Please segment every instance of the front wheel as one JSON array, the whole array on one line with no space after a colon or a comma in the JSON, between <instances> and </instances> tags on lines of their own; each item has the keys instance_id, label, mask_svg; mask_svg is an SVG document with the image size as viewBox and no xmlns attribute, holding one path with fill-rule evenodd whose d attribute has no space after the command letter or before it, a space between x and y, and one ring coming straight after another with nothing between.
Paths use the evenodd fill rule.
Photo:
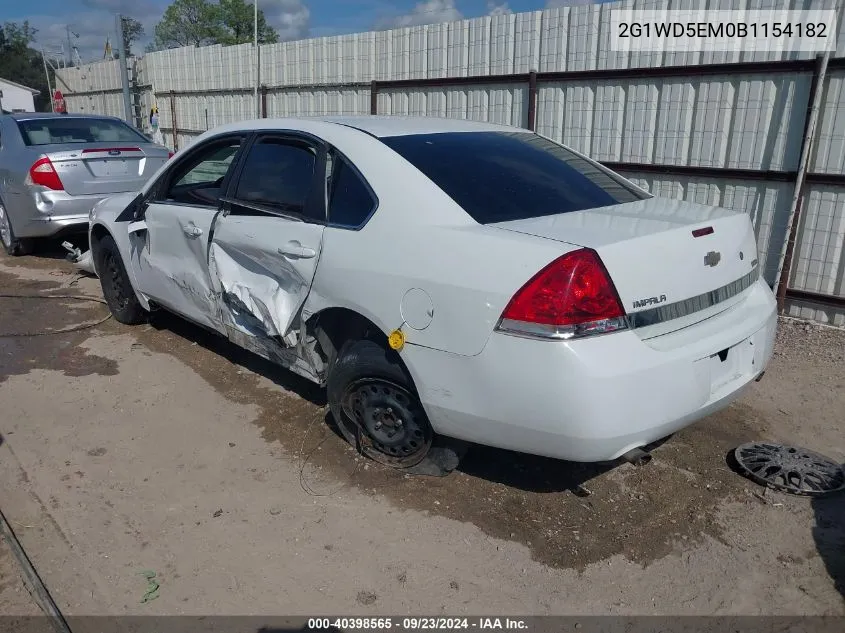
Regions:
<instances>
[{"instance_id":1,"label":"front wheel","mask_svg":"<svg viewBox=\"0 0 845 633\"><path fill-rule=\"evenodd\" d=\"M378 462L398 468L407 468L417 465L426 457L432 444L433 431L407 372L402 365L396 353L370 340L357 340L346 343L341 349L328 377L327 392L330 407L341 434L362 453Z\"/></svg>"},{"instance_id":2,"label":"front wheel","mask_svg":"<svg viewBox=\"0 0 845 633\"><path fill-rule=\"evenodd\" d=\"M111 236L107 235L100 240L96 250L97 272L101 282L101 286L104 297L110 310L117 321L130 325L140 324L146 320L147 313L138 301L125 268L119 249Z\"/></svg>"}]
</instances>

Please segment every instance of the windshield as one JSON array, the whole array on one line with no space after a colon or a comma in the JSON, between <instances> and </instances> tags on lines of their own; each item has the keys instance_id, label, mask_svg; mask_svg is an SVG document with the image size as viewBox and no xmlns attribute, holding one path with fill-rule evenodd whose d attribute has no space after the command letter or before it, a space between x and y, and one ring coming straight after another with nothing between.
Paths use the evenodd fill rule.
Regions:
<instances>
[{"instance_id":1,"label":"windshield","mask_svg":"<svg viewBox=\"0 0 845 633\"><path fill-rule=\"evenodd\" d=\"M145 137L121 121L110 119L74 117L57 117L19 120L17 123L26 146L35 146L53 144L92 143L108 142L149 143Z\"/></svg>"},{"instance_id":2,"label":"windshield","mask_svg":"<svg viewBox=\"0 0 845 633\"><path fill-rule=\"evenodd\" d=\"M479 223L486 224L585 210L630 202L650 197L618 176L558 144L535 134L523 132L462 132L388 137L380 139L426 175Z\"/></svg>"}]
</instances>

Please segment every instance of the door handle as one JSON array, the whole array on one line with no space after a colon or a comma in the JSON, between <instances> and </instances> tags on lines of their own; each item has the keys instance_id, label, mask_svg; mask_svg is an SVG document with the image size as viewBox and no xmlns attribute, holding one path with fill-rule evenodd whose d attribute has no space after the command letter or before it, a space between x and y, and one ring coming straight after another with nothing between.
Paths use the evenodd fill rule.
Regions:
<instances>
[{"instance_id":1,"label":"door handle","mask_svg":"<svg viewBox=\"0 0 845 633\"><path fill-rule=\"evenodd\" d=\"M192 237L198 237L202 235L203 231L198 227L191 225L183 226L183 231L187 236Z\"/></svg>"},{"instance_id":2,"label":"door handle","mask_svg":"<svg viewBox=\"0 0 845 633\"><path fill-rule=\"evenodd\" d=\"M296 240L288 241L283 247L278 248L277 252L281 255L288 257L302 259L309 259L316 256L316 251L311 248L302 246L300 242Z\"/></svg>"}]
</instances>

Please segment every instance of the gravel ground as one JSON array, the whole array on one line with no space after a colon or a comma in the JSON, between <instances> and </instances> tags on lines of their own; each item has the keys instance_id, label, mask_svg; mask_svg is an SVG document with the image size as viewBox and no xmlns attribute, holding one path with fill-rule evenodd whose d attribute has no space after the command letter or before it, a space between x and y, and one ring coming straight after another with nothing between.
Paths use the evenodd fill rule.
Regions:
<instances>
[{"instance_id":1,"label":"gravel ground","mask_svg":"<svg viewBox=\"0 0 845 633\"><path fill-rule=\"evenodd\" d=\"M31 596L21 576L20 568L13 556L5 539L0 538L0 616L18 615L22 616L42 614Z\"/></svg>"}]
</instances>

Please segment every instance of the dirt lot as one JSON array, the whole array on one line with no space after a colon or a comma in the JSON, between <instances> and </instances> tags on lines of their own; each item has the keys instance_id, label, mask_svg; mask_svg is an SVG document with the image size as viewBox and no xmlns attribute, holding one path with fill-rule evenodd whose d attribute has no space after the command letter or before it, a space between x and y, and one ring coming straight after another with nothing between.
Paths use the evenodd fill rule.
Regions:
<instances>
[{"instance_id":1,"label":"dirt lot","mask_svg":"<svg viewBox=\"0 0 845 633\"><path fill-rule=\"evenodd\" d=\"M150 324L133 328L112 321L69 335L0 337L0 505L65 614L310 614L321 612L344 614L554 614L845 614L845 499L813 501L765 491L729 470L725 455L739 443L764 438L800 444L845 462L845 332L785 320L781 325L776 356L766 376L735 405L673 437L657 449L649 467L576 465L474 446L456 473L441 479L404 476L359 458L328 428L323 392L174 317L157 314ZM98 281L78 278L69 263L46 255L0 261L0 293L76 294L99 297ZM101 320L108 312L97 302L0 298L0 334L36 332ZM0 606L5 613L26 613L30 603L16 599L7 554L0 554ZM147 587L144 570L154 571L160 587L155 599L142 603ZM580 483L594 493L584 498L571 492Z\"/></svg>"}]
</instances>

